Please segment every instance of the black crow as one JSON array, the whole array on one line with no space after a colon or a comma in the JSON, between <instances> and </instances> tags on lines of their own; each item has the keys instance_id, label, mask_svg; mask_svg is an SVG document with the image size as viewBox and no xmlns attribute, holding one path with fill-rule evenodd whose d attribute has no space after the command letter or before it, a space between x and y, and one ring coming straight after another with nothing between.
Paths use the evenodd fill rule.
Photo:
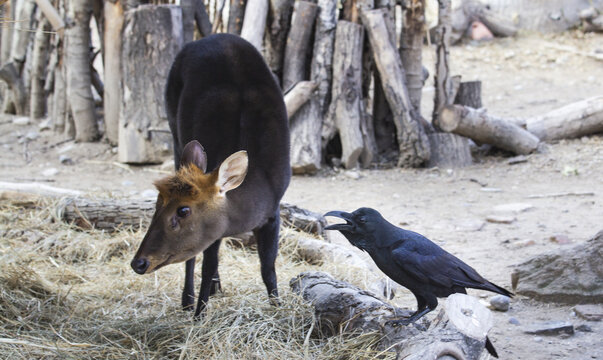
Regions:
<instances>
[{"instance_id":1,"label":"black crow","mask_svg":"<svg viewBox=\"0 0 603 360\"><path fill-rule=\"evenodd\" d=\"M336 211L327 212L324 216L332 216L344 219L346 223L335 224L327 226L324 230L338 230L349 240L351 244L367 252L383 272L397 283L409 289L417 299L417 311L407 319L393 320L394 325L407 325L414 322L437 307L438 303L437 297L446 297L455 293L461 293L466 294L466 288L472 288L486 290L511 297L513 294L505 289L490 282L482 277L471 267L439 246L420 234L400 228L390 223L382 217L380 213L370 208L361 208L351 213ZM492 345L488 339L485 346L491 354L497 357Z\"/></svg>"}]
</instances>

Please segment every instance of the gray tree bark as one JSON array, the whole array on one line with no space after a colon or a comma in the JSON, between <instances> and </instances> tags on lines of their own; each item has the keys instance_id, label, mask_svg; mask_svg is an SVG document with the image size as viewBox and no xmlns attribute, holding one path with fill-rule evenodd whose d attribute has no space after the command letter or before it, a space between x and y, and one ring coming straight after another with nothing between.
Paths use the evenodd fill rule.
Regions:
<instances>
[{"instance_id":1,"label":"gray tree bark","mask_svg":"<svg viewBox=\"0 0 603 360\"><path fill-rule=\"evenodd\" d=\"M362 26L348 21L341 20L337 22L333 66L332 99L329 112L339 133L342 147L342 162L346 168L352 168L356 166L364 145L360 127L362 119L361 105L362 97L362 81L361 77L362 61L362 48L364 32Z\"/></svg>"},{"instance_id":2,"label":"gray tree bark","mask_svg":"<svg viewBox=\"0 0 603 360\"><path fill-rule=\"evenodd\" d=\"M421 99L423 84L422 49L425 30L425 0L406 0L406 7L402 30L400 36L400 56L405 70L407 87L410 101L414 111L420 113L421 107Z\"/></svg>"},{"instance_id":3,"label":"gray tree bark","mask_svg":"<svg viewBox=\"0 0 603 360\"><path fill-rule=\"evenodd\" d=\"M68 7L68 15L74 22L73 26L69 27L66 32L65 49L65 62L67 73L67 95L75 127L75 140L84 142L95 141L99 135L96 119L94 101L91 89L90 54L90 22L92 11L91 3L86 0L70 0Z\"/></svg>"},{"instance_id":4,"label":"gray tree bark","mask_svg":"<svg viewBox=\"0 0 603 360\"><path fill-rule=\"evenodd\" d=\"M454 168L468 166L472 164L472 157L467 138L455 134L439 132L428 134L428 137L430 141L431 151L431 155L430 159L427 163L427 167Z\"/></svg>"},{"instance_id":5,"label":"gray tree bark","mask_svg":"<svg viewBox=\"0 0 603 360\"><path fill-rule=\"evenodd\" d=\"M477 109L482 108L481 87L482 84L481 81L469 81L467 82L461 82L458 88L455 98L454 103L466 106Z\"/></svg>"},{"instance_id":6,"label":"gray tree bark","mask_svg":"<svg viewBox=\"0 0 603 360\"><path fill-rule=\"evenodd\" d=\"M104 113L104 118L106 129L105 135L110 143L114 145L118 145L119 133L119 119L122 89L121 88L121 57L122 33L124 14L123 4L121 0L104 1L105 24L104 31L104 95L103 99Z\"/></svg>"},{"instance_id":7,"label":"gray tree bark","mask_svg":"<svg viewBox=\"0 0 603 360\"><path fill-rule=\"evenodd\" d=\"M391 42L389 36L383 9L367 11L362 11L361 16L368 33L376 64L381 77L384 92L393 114L396 127L399 150L398 166L409 167L416 167L429 160L430 154L429 141L421 124L412 117L410 112L412 108L405 83L405 77L399 54Z\"/></svg>"},{"instance_id":8,"label":"gray tree bark","mask_svg":"<svg viewBox=\"0 0 603 360\"><path fill-rule=\"evenodd\" d=\"M181 25L182 10L179 6L171 5L142 5L125 13L121 62L123 93L121 100L119 124L119 144L118 151L119 161L130 163L152 163L161 161L170 151L172 140L169 133L157 132L153 130L168 128L164 102L164 86L172 61L182 45L182 39L174 34L182 34Z\"/></svg>"},{"instance_id":9,"label":"gray tree bark","mask_svg":"<svg viewBox=\"0 0 603 360\"><path fill-rule=\"evenodd\" d=\"M63 133L66 129L66 118L68 114L67 107L66 91L65 70L63 64L62 56L59 54L59 60L54 73L54 84L52 102L52 115L54 132Z\"/></svg>"},{"instance_id":10,"label":"gray tree bark","mask_svg":"<svg viewBox=\"0 0 603 360\"><path fill-rule=\"evenodd\" d=\"M286 107L288 118L291 120L294 114L296 114L298 110L304 106L311 97L318 85L315 81L300 81L288 92L284 95L284 99Z\"/></svg>"},{"instance_id":11,"label":"gray tree bark","mask_svg":"<svg viewBox=\"0 0 603 360\"><path fill-rule=\"evenodd\" d=\"M13 35L13 26L7 26L2 28L2 31L0 45L0 65L4 65L11 60L12 41ZM8 18L14 19L15 8L14 4L17 2L14 0L8 1L2 6L2 13L3 17Z\"/></svg>"},{"instance_id":12,"label":"gray tree bark","mask_svg":"<svg viewBox=\"0 0 603 360\"><path fill-rule=\"evenodd\" d=\"M9 62L0 69L0 80L2 80L8 85L9 93L5 100L6 100L5 104L9 103L14 105L14 108L17 115L26 115L26 91L22 80L13 62Z\"/></svg>"},{"instance_id":13,"label":"gray tree bark","mask_svg":"<svg viewBox=\"0 0 603 360\"><path fill-rule=\"evenodd\" d=\"M269 5L269 9L267 21L268 25L268 31L265 36L265 50L264 56L269 67L279 80L282 79L283 69L283 62L285 55L285 51L290 24L292 12L294 8L294 0L270 0ZM288 89L288 87L283 86L283 89Z\"/></svg>"},{"instance_id":14,"label":"gray tree bark","mask_svg":"<svg viewBox=\"0 0 603 360\"><path fill-rule=\"evenodd\" d=\"M230 0L229 18L227 28L228 33L238 34L237 35L241 34L242 25L243 25L246 4L246 0Z\"/></svg>"},{"instance_id":15,"label":"gray tree bark","mask_svg":"<svg viewBox=\"0 0 603 360\"><path fill-rule=\"evenodd\" d=\"M307 55L310 49L310 40L317 11L317 5L308 1L301 0L297 0L294 5L291 23L291 28L287 37L284 60L282 87L286 90L298 82L306 79Z\"/></svg>"},{"instance_id":16,"label":"gray tree bark","mask_svg":"<svg viewBox=\"0 0 603 360\"><path fill-rule=\"evenodd\" d=\"M451 27L450 6L450 0L438 0L439 9L438 16L438 24L435 31L437 35L436 54L436 72L434 77L435 83L435 89L434 106L432 118L432 122L435 128L439 129L438 121L440 113L445 106L452 104L454 99L449 97L451 86L449 60L449 54Z\"/></svg>"},{"instance_id":17,"label":"gray tree bark","mask_svg":"<svg viewBox=\"0 0 603 360\"><path fill-rule=\"evenodd\" d=\"M46 112L46 95L45 91L46 71L46 66L48 62L48 51L50 40L50 33L51 27L49 22L40 11L38 18L38 27L36 31L33 48L31 81L30 110L30 114L33 119L39 119L45 116Z\"/></svg>"},{"instance_id":18,"label":"gray tree bark","mask_svg":"<svg viewBox=\"0 0 603 360\"><path fill-rule=\"evenodd\" d=\"M245 11L244 20L241 31L241 36L247 40L259 50L261 54L264 46L262 46L268 11L268 0L247 0L247 3L245 7Z\"/></svg>"}]
</instances>

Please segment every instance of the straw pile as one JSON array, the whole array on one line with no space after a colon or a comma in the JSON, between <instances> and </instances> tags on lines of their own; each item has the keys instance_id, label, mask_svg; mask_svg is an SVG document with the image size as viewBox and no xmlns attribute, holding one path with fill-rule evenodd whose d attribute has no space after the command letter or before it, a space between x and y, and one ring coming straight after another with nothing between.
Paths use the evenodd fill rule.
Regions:
<instances>
[{"instance_id":1,"label":"straw pile","mask_svg":"<svg viewBox=\"0 0 603 360\"><path fill-rule=\"evenodd\" d=\"M311 270L327 271L339 278L362 286L361 274L348 267L341 269L335 264L310 265L296 256L296 238L301 235L285 227L282 232L281 249L277 262L281 307L270 306L259 272L259 261L255 250L232 246L227 241L220 254L220 271L224 292L211 298L205 317L199 322L192 321L192 314L180 310L180 294L183 281L183 265L172 265L146 276L137 275L129 268L129 262L144 234L125 229L111 234L95 230L83 231L57 220L53 212L54 204L46 203L35 209L24 209L1 202L0 207L0 352L5 358L116 359L162 359L167 358L190 359L354 359L374 357L387 358L395 354L378 352L375 345L379 339L376 334L348 334L327 338L316 332L312 307L290 291L287 282L302 271Z\"/></svg>"}]
</instances>

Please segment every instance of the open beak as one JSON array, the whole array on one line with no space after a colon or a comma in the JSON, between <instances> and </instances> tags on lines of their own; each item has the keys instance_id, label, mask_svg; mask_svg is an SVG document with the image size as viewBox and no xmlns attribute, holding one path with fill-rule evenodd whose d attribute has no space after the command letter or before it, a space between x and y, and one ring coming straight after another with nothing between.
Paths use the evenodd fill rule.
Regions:
<instances>
[{"instance_id":1,"label":"open beak","mask_svg":"<svg viewBox=\"0 0 603 360\"><path fill-rule=\"evenodd\" d=\"M323 216L327 217L325 216L331 216L340 218L346 221L346 223L341 223L329 225L325 227L325 230L345 230L349 231L352 229L353 225L352 218L352 214L346 212L338 211L330 211Z\"/></svg>"}]
</instances>

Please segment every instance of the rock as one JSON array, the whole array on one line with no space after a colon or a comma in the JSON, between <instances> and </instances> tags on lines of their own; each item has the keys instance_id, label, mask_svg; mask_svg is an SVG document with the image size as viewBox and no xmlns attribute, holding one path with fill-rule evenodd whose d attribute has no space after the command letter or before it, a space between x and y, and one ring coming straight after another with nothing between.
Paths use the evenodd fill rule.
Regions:
<instances>
[{"instance_id":1,"label":"rock","mask_svg":"<svg viewBox=\"0 0 603 360\"><path fill-rule=\"evenodd\" d=\"M558 335L562 334L573 335L574 333L574 328L572 324L568 322L562 321L549 321L545 322L533 324L524 328L523 332L527 334L540 335Z\"/></svg>"},{"instance_id":2,"label":"rock","mask_svg":"<svg viewBox=\"0 0 603 360\"><path fill-rule=\"evenodd\" d=\"M516 265L511 278L513 287L517 293L545 301L575 304L587 302L594 303L603 303L603 260L603 231L600 231L597 235L584 243L575 245L569 248L565 247L536 256L520 264Z\"/></svg>"},{"instance_id":3,"label":"rock","mask_svg":"<svg viewBox=\"0 0 603 360\"><path fill-rule=\"evenodd\" d=\"M476 220L467 219L469 220L464 220L459 222L459 223L454 224L454 227L455 231L461 231L466 232L464 231L470 232L481 231L484 227L486 225L484 221L475 219Z\"/></svg>"},{"instance_id":4,"label":"rock","mask_svg":"<svg viewBox=\"0 0 603 360\"><path fill-rule=\"evenodd\" d=\"M581 324L575 328L576 331L585 332L593 332L592 328L589 326L585 324Z\"/></svg>"},{"instance_id":5,"label":"rock","mask_svg":"<svg viewBox=\"0 0 603 360\"><path fill-rule=\"evenodd\" d=\"M486 187L479 188L481 189L479 190L483 192L488 192L495 193L502 192L502 189L498 188Z\"/></svg>"},{"instance_id":6,"label":"rock","mask_svg":"<svg viewBox=\"0 0 603 360\"><path fill-rule=\"evenodd\" d=\"M57 151L60 154L65 153L73 149L74 148L74 144L75 143L72 142L68 143L62 147Z\"/></svg>"},{"instance_id":7,"label":"rock","mask_svg":"<svg viewBox=\"0 0 603 360\"><path fill-rule=\"evenodd\" d=\"M512 317L510 318L509 319L509 323L515 325L520 325L520 323L516 318Z\"/></svg>"},{"instance_id":8,"label":"rock","mask_svg":"<svg viewBox=\"0 0 603 360\"><path fill-rule=\"evenodd\" d=\"M121 185L125 187L133 186L135 183L133 181L129 180L126 180L122 181Z\"/></svg>"},{"instance_id":9,"label":"rock","mask_svg":"<svg viewBox=\"0 0 603 360\"><path fill-rule=\"evenodd\" d=\"M509 224L513 223L516 219L516 218L512 216L496 215L490 215L486 217L486 221L491 222L489 223Z\"/></svg>"},{"instance_id":10,"label":"rock","mask_svg":"<svg viewBox=\"0 0 603 360\"><path fill-rule=\"evenodd\" d=\"M567 235L563 234L553 234L549 239L551 242L564 245L567 244L571 244L572 242Z\"/></svg>"},{"instance_id":11,"label":"rock","mask_svg":"<svg viewBox=\"0 0 603 360\"><path fill-rule=\"evenodd\" d=\"M38 129L41 131L51 130L51 120L52 119L48 118L39 123L38 125Z\"/></svg>"},{"instance_id":12,"label":"rock","mask_svg":"<svg viewBox=\"0 0 603 360\"><path fill-rule=\"evenodd\" d=\"M530 246L535 245L535 241L530 239L526 240L523 240L517 241L513 243L513 246L517 248L521 248Z\"/></svg>"},{"instance_id":13,"label":"rock","mask_svg":"<svg viewBox=\"0 0 603 360\"><path fill-rule=\"evenodd\" d=\"M26 125L30 124L30 120L29 117L15 117L12 121L13 124L18 125Z\"/></svg>"},{"instance_id":14,"label":"rock","mask_svg":"<svg viewBox=\"0 0 603 360\"><path fill-rule=\"evenodd\" d=\"M510 158L507 160L507 164L512 165L518 164L520 163L524 163L528 161L528 157L524 155L520 155Z\"/></svg>"},{"instance_id":15,"label":"rock","mask_svg":"<svg viewBox=\"0 0 603 360\"><path fill-rule=\"evenodd\" d=\"M478 21L473 21L469 30L471 39L474 40L479 41L483 41L492 40L494 37L492 33L482 22Z\"/></svg>"},{"instance_id":16,"label":"rock","mask_svg":"<svg viewBox=\"0 0 603 360\"><path fill-rule=\"evenodd\" d=\"M510 203L506 204L496 205L493 209L496 212L506 212L519 213L527 211L532 209L535 207L531 204L527 203Z\"/></svg>"},{"instance_id":17,"label":"rock","mask_svg":"<svg viewBox=\"0 0 603 360\"><path fill-rule=\"evenodd\" d=\"M39 132L33 130L28 132L27 133L25 136L26 139L31 140L35 140L39 138L40 136Z\"/></svg>"},{"instance_id":18,"label":"rock","mask_svg":"<svg viewBox=\"0 0 603 360\"><path fill-rule=\"evenodd\" d=\"M146 198L156 198L158 193L157 190L153 189L146 189L148 190L144 190L141 194L141 197Z\"/></svg>"},{"instance_id":19,"label":"rock","mask_svg":"<svg viewBox=\"0 0 603 360\"><path fill-rule=\"evenodd\" d=\"M62 155L59 156L59 162L64 165L73 165L74 163L74 161L67 155L62 154Z\"/></svg>"},{"instance_id":20,"label":"rock","mask_svg":"<svg viewBox=\"0 0 603 360\"><path fill-rule=\"evenodd\" d=\"M510 304L510 299L508 296L502 295L497 295L490 298L490 305L492 309L499 311L505 312L509 310Z\"/></svg>"},{"instance_id":21,"label":"rock","mask_svg":"<svg viewBox=\"0 0 603 360\"><path fill-rule=\"evenodd\" d=\"M603 320L603 305L597 304L598 305L590 304L585 304L583 305L576 305L573 310L575 311L576 315L583 319L590 321L599 321Z\"/></svg>"},{"instance_id":22,"label":"rock","mask_svg":"<svg viewBox=\"0 0 603 360\"><path fill-rule=\"evenodd\" d=\"M355 180L357 180L361 178L361 175L356 171L351 170L349 171L344 171L344 175L349 178Z\"/></svg>"},{"instance_id":23,"label":"rock","mask_svg":"<svg viewBox=\"0 0 603 360\"><path fill-rule=\"evenodd\" d=\"M59 171L55 168L48 168L42 172L42 175L46 177L51 177L57 175Z\"/></svg>"}]
</instances>

